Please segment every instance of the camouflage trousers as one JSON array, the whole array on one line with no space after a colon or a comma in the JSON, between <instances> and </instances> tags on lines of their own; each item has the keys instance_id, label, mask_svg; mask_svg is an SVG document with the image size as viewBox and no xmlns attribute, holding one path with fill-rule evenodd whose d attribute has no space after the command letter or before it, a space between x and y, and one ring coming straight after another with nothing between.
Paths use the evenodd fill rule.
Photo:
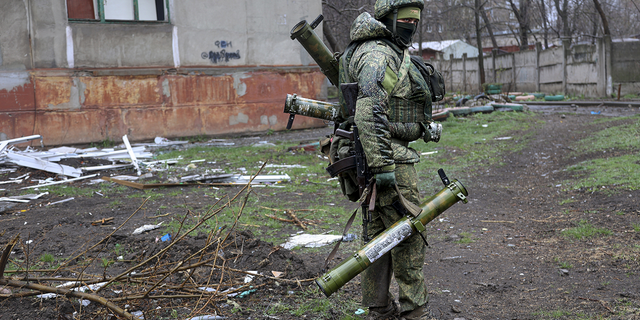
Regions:
<instances>
[{"instance_id":1,"label":"camouflage trousers","mask_svg":"<svg viewBox=\"0 0 640 320\"><path fill-rule=\"evenodd\" d=\"M362 300L363 307L382 307L387 305L395 299L389 290L392 274L399 286L399 294L400 312L411 311L428 302L428 293L423 273L423 267L426 251L426 247L420 235L414 234L375 262L361 274ZM404 216L397 212L391 204L398 199L397 193L393 187L385 190L378 190L378 196L376 200L376 208L372 215L372 220L368 225L368 237L372 239ZM398 186L403 196L408 200L419 205L419 194L417 186L417 174L413 164L396 164L395 174Z\"/></svg>"}]
</instances>

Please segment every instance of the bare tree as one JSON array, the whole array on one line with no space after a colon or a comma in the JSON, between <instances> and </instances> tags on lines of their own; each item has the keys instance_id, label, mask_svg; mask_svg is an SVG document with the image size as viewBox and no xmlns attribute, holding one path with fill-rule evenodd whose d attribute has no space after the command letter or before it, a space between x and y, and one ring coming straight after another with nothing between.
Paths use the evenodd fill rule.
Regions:
<instances>
[{"instance_id":1,"label":"bare tree","mask_svg":"<svg viewBox=\"0 0 640 320\"><path fill-rule=\"evenodd\" d=\"M510 5L512 9L519 24L520 50L528 50L529 46L528 41L529 31L530 29L529 24L530 20L529 15L529 9L531 5L531 0L519 0L519 8L513 0L509 0Z\"/></svg>"}]
</instances>

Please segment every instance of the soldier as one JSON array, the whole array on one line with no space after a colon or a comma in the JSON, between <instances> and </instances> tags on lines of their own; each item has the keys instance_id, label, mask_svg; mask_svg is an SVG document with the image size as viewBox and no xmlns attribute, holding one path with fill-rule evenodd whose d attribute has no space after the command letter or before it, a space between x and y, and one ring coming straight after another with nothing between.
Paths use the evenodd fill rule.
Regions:
<instances>
[{"instance_id":1,"label":"soldier","mask_svg":"<svg viewBox=\"0 0 640 320\"><path fill-rule=\"evenodd\" d=\"M419 154L408 146L409 142L422 138L429 141L425 134L426 128L431 121L431 95L428 84L411 61L408 50L424 5L423 0L376 0L374 18L368 13L363 13L353 22L350 32L352 42L340 59L340 83L358 82L358 95L354 120L357 126L368 165L375 178L377 189L376 208L368 225L367 235L372 239L404 216L395 185L406 199L419 205L419 192L417 186L417 176L414 164L419 162ZM428 293L422 269L426 250L425 243L420 235L413 235L363 272L361 279L363 299L361 304L369 309L369 319L393 319L400 313L401 319L434 319L427 307ZM399 286L399 310L389 289L392 273Z\"/></svg>"}]
</instances>

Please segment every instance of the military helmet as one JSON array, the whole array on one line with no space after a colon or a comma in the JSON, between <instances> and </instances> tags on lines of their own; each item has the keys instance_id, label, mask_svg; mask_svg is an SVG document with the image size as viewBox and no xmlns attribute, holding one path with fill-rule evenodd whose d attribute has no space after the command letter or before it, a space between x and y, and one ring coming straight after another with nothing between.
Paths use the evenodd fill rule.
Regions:
<instances>
[{"instance_id":1,"label":"military helmet","mask_svg":"<svg viewBox=\"0 0 640 320\"><path fill-rule=\"evenodd\" d=\"M417 7L421 10L425 9L424 8L424 0L377 0L374 7L374 19L379 20L391 13L396 9L404 7Z\"/></svg>"}]
</instances>

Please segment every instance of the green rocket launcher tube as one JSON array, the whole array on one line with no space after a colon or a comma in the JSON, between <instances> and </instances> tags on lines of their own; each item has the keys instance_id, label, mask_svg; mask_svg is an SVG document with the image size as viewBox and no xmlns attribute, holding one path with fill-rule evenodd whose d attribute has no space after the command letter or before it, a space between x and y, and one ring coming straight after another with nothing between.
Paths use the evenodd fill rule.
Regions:
<instances>
[{"instance_id":1,"label":"green rocket launcher tube","mask_svg":"<svg viewBox=\"0 0 640 320\"><path fill-rule=\"evenodd\" d=\"M421 213L413 218L405 217L401 219L382 233L373 239L351 257L317 279L315 281L322 291L328 297L339 289L345 284L368 267L375 261L395 247L401 242L416 232L421 232L425 230L425 225L434 219L447 209L457 202L461 200L466 203L467 190L459 181L454 180L439 192L428 199L421 205L422 209Z\"/></svg>"},{"instance_id":2,"label":"green rocket launcher tube","mask_svg":"<svg viewBox=\"0 0 640 320\"><path fill-rule=\"evenodd\" d=\"M298 97L296 94L287 94L287 98L285 102L284 113L289 113L290 115L289 123L287 125L287 129L290 129L295 116L295 115L299 115L317 118L329 121L335 121L338 119L339 109L337 104L321 101Z\"/></svg>"},{"instance_id":3,"label":"green rocket launcher tube","mask_svg":"<svg viewBox=\"0 0 640 320\"><path fill-rule=\"evenodd\" d=\"M295 25L290 32L290 36L292 40L298 40L304 48L311 56L321 69L322 73L330 80L332 84L337 86L339 77L338 72L338 64L337 60L322 40L322 39L318 37L314 30L322 20L324 16L320 15L309 25L306 20L304 20Z\"/></svg>"}]
</instances>

